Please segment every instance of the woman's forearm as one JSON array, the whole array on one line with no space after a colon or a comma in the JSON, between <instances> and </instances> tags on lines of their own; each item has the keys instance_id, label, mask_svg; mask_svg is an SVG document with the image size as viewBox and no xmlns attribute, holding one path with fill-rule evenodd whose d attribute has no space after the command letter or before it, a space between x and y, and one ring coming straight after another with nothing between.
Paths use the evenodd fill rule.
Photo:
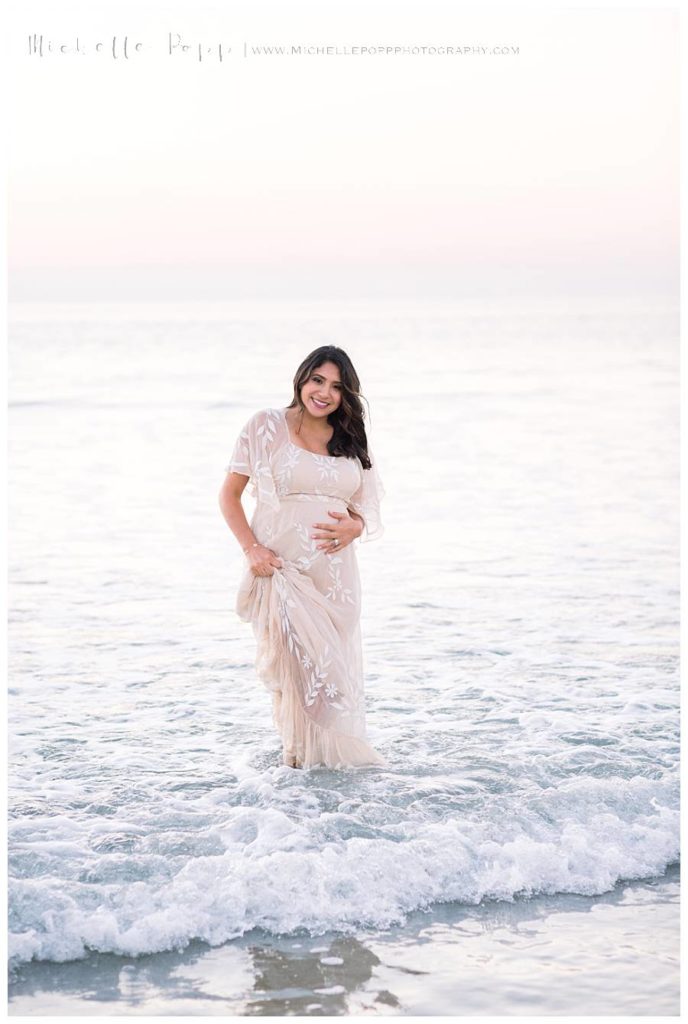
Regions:
<instances>
[{"instance_id":1,"label":"woman's forearm","mask_svg":"<svg viewBox=\"0 0 688 1024\"><path fill-rule=\"evenodd\" d=\"M220 508L225 521L244 551L258 541L257 540L250 527L240 498L221 491L219 498Z\"/></svg>"}]
</instances>

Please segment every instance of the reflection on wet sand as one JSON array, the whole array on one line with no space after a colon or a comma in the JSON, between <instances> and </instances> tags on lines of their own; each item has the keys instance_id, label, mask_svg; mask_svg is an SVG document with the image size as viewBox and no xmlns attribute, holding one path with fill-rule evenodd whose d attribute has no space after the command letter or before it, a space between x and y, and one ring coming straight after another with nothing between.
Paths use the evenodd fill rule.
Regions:
<instances>
[{"instance_id":1,"label":"reflection on wet sand","mask_svg":"<svg viewBox=\"0 0 688 1024\"><path fill-rule=\"evenodd\" d=\"M278 948L250 946L255 970L254 993L247 1008L248 1014L263 1015L307 1014L314 1013L329 1015L347 1014L348 1010L348 997L372 978L374 968L380 963L379 958L360 941L352 937L340 937L328 944L321 943L313 947L312 940L300 950L297 941L288 952ZM399 1006L398 1000L390 992L373 994L372 999L379 998L393 1006Z\"/></svg>"},{"instance_id":2,"label":"reflection on wet sand","mask_svg":"<svg viewBox=\"0 0 688 1024\"><path fill-rule=\"evenodd\" d=\"M194 942L184 951L149 954L136 958L94 953L85 960L62 964L37 962L23 965L12 975L10 1013L19 1014L65 1012L76 1000L115 1005L120 1013L124 1004L133 1010L156 1006L175 1006L175 1013L242 1013L248 1015L346 1015L349 996L369 983L380 958L355 937L335 937L330 943L322 937L299 938L271 936L256 932L219 947L210 948L204 943ZM400 1002L390 991L370 991L368 1001L372 1010L376 1003L398 1008Z\"/></svg>"}]
</instances>

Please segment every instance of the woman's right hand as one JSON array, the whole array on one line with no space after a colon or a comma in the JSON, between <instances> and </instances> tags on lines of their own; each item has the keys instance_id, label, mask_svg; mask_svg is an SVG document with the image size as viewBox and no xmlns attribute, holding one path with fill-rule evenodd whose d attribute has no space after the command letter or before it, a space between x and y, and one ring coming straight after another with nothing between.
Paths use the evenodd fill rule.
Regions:
<instances>
[{"instance_id":1,"label":"woman's right hand","mask_svg":"<svg viewBox=\"0 0 688 1024\"><path fill-rule=\"evenodd\" d=\"M251 572L256 576L271 576L274 572L274 568L282 568L283 562L275 552L263 545L256 545L250 549L247 555Z\"/></svg>"}]
</instances>

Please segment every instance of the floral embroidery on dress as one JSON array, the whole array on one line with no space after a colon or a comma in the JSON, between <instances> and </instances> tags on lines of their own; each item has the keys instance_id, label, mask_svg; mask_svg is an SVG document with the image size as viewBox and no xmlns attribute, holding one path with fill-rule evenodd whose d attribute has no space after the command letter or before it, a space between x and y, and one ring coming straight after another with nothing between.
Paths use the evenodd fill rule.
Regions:
<instances>
[{"instance_id":1,"label":"floral embroidery on dress","mask_svg":"<svg viewBox=\"0 0 688 1024\"><path fill-rule=\"evenodd\" d=\"M319 472L319 480L326 484L335 484L339 478L339 468L336 464L332 464L327 461L330 457L312 453L307 453L312 455L315 460L315 464Z\"/></svg>"},{"instance_id":2,"label":"floral embroidery on dress","mask_svg":"<svg viewBox=\"0 0 688 1024\"><path fill-rule=\"evenodd\" d=\"M338 598L341 602L355 605L352 589L345 586L342 580L342 567L343 559L341 555L334 554L326 555L329 565L330 586L326 593L326 597L336 601Z\"/></svg>"},{"instance_id":3,"label":"floral embroidery on dress","mask_svg":"<svg viewBox=\"0 0 688 1024\"><path fill-rule=\"evenodd\" d=\"M309 530L304 523L298 522L295 525L295 529L300 539L302 546L307 553L297 559L297 563L301 569L305 570L311 567L315 560L323 555L323 551L317 547L319 542L316 538L312 538Z\"/></svg>"},{"instance_id":4,"label":"floral embroidery on dress","mask_svg":"<svg viewBox=\"0 0 688 1024\"><path fill-rule=\"evenodd\" d=\"M306 699L305 703L307 707L313 705L320 694L320 690L326 682L327 674L327 668L331 666L331 661L329 645L324 644L320 657L310 673L308 690L306 694ZM336 686L330 685L329 688L330 692L328 695L328 687L326 687L325 696L332 696L337 692ZM340 706L331 701L333 707Z\"/></svg>"},{"instance_id":5,"label":"floral embroidery on dress","mask_svg":"<svg viewBox=\"0 0 688 1024\"><path fill-rule=\"evenodd\" d=\"M277 588L279 599L281 629L286 636L289 650L306 670L308 687L305 702L306 707L312 706L320 695L323 687L330 706L345 711L344 705L334 700L339 691L335 683L329 680L327 669L333 664L329 645L325 643L315 664L304 648L298 636L292 627L288 609L297 607L296 602L288 595L285 578L278 571L272 577Z\"/></svg>"},{"instance_id":6,"label":"floral embroidery on dress","mask_svg":"<svg viewBox=\"0 0 688 1024\"><path fill-rule=\"evenodd\" d=\"M282 497L290 493L293 468L298 465L298 453L292 450L291 446L285 446L277 463L274 471L275 475L276 487L278 495Z\"/></svg>"}]
</instances>

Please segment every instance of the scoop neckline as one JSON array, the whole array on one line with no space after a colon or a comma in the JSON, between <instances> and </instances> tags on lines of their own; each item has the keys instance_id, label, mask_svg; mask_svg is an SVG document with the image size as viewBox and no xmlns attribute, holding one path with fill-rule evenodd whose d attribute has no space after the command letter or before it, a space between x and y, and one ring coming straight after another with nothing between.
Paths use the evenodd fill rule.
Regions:
<instances>
[{"instance_id":1,"label":"scoop neckline","mask_svg":"<svg viewBox=\"0 0 688 1024\"><path fill-rule=\"evenodd\" d=\"M291 439L290 429L289 424L286 418L286 408L280 408L280 410L284 423L287 435L288 443L297 450L305 452L319 458L337 459L338 456L325 455L325 454L313 452L300 446L295 444Z\"/></svg>"}]
</instances>

